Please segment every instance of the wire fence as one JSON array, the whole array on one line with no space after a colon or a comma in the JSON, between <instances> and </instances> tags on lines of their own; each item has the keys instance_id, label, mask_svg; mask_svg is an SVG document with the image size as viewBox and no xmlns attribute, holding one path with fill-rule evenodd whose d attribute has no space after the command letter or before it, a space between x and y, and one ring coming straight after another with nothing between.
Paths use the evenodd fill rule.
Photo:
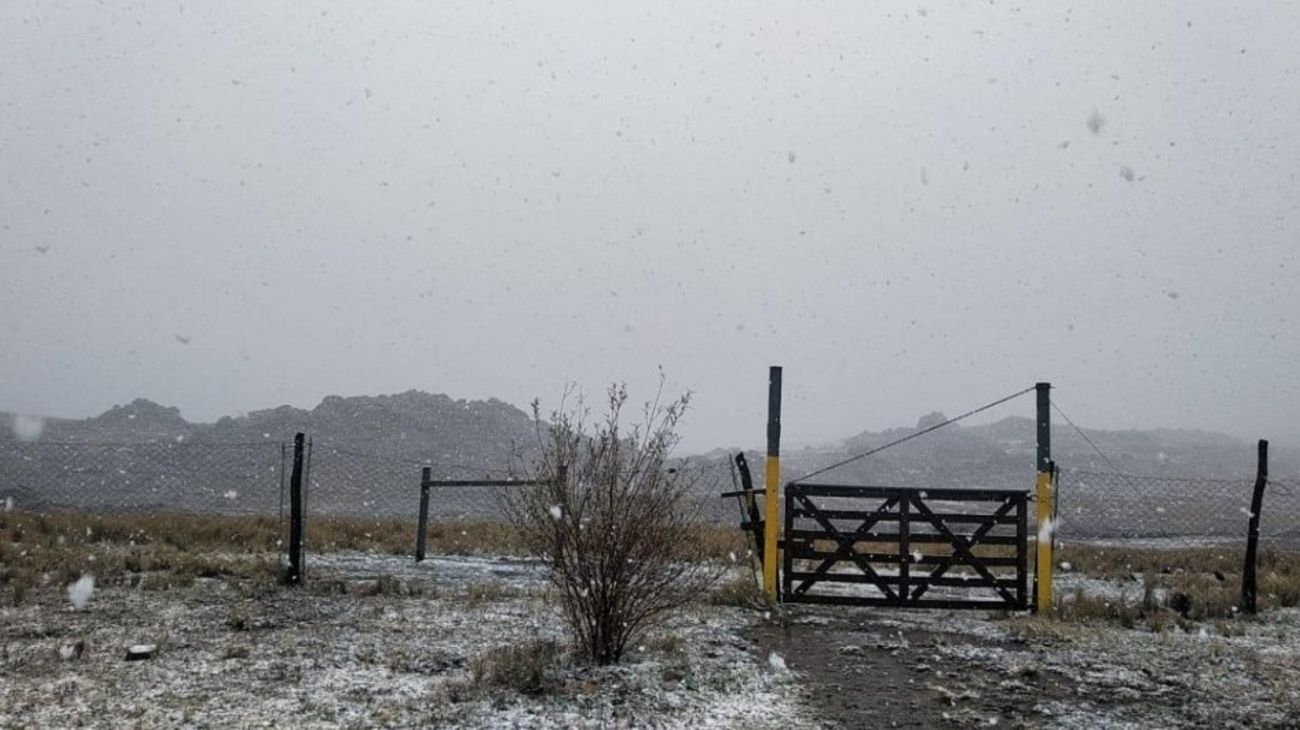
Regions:
<instances>
[{"instance_id":1,"label":"wire fence","mask_svg":"<svg viewBox=\"0 0 1300 730\"><path fill-rule=\"evenodd\" d=\"M99 513L142 512L211 514L278 515L281 511L282 488L287 466L285 445L279 442L217 443L158 441L128 443L11 442L0 445L0 500L6 508L39 511L76 510Z\"/></svg>"},{"instance_id":2,"label":"wire fence","mask_svg":"<svg viewBox=\"0 0 1300 730\"><path fill-rule=\"evenodd\" d=\"M474 480L507 482L520 481L521 486L434 486L430 492L429 515L430 521L504 521L503 501L511 491L522 488L522 482L536 477L526 465L507 467L479 464L450 463L384 454L365 453L335 446L317 445L311 451L306 510L309 515L379 519L415 520L418 513L422 469L428 468L434 482ZM734 513L721 504L717 495L731 486L729 462L717 461L676 461L668 467L679 478L690 480L692 493L697 495L697 505L707 519L720 523L734 522Z\"/></svg>"},{"instance_id":3,"label":"wire fence","mask_svg":"<svg viewBox=\"0 0 1300 730\"><path fill-rule=\"evenodd\" d=\"M0 508L39 511L75 510L96 513L135 512L286 516L286 484L291 466L291 450L283 442L270 441L231 443L165 441L128 443L6 442L0 445ZM1063 540L1113 540L1179 547L1245 541L1254 480L1161 475L1155 476L1064 468L1058 478L1056 536ZM304 478L307 516L413 521L417 520L422 469L429 467L433 480L525 480L533 477L524 466L422 460L401 452L371 452L317 442L308 452ZM718 499L719 493L737 488L729 459L678 460L668 466L690 482L701 513L716 524L736 524L739 517L733 501ZM1286 476L1269 480L1260 517L1263 544L1300 549L1300 478ZM446 487L431 489L429 517L433 521L503 521L502 498L517 487Z\"/></svg>"},{"instance_id":4,"label":"wire fence","mask_svg":"<svg viewBox=\"0 0 1300 730\"><path fill-rule=\"evenodd\" d=\"M287 484L292 468L292 447L285 442L271 441L235 443L161 441L100 443L82 442L0 442L0 508L30 511L81 511L93 513L144 513L251 515L288 518ZM532 477L524 464L512 466L422 460L400 452L370 452L317 442L308 446L304 467L304 495L306 516L411 521L417 520L422 469L429 468L434 481L470 480L521 481ZM448 487L432 489L429 516L432 521L502 521L502 497L515 487ZM717 494L730 486L730 477L726 461L680 461L669 467L691 481L708 519L734 523L734 515L718 503Z\"/></svg>"},{"instance_id":5,"label":"wire fence","mask_svg":"<svg viewBox=\"0 0 1300 730\"><path fill-rule=\"evenodd\" d=\"M1173 476L1154 476L1082 470L1061 469L1057 482L1057 538L1064 540L1120 540L1133 545L1192 547L1239 542L1245 543L1255 480ZM1265 490L1260 516L1260 533L1262 544L1292 549L1300 548L1300 490L1295 479L1271 479Z\"/></svg>"}]
</instances>

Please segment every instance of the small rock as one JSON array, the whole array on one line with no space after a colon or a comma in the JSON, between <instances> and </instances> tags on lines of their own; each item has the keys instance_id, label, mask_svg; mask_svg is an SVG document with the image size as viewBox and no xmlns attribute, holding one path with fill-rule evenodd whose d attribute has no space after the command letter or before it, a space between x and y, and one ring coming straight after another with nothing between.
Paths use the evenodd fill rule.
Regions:
<instances>
[{"instance_id":1,"label":"small rock","mask_svg":"<svg viewBox=\"0 0 1300 730\"><path fill-rule=\"evenodd\" d=\"M85 648L85 644L84 640L79 640L74 644L63 645L60 649L60 657L65 660L79 659L83 655Z\"/></svg>"},{"instance_id":2,"label":"small rock","mask_svg":"<svg viewBox=\"0 0 1300 730\"><path fill-rule=\"evenodd\" d=\"M138 661L148 659L152 657L156 651L156 645L152 644L139 644L131 646L127 649L126 658L127 661Z\"/></svg>"}]
</instances>

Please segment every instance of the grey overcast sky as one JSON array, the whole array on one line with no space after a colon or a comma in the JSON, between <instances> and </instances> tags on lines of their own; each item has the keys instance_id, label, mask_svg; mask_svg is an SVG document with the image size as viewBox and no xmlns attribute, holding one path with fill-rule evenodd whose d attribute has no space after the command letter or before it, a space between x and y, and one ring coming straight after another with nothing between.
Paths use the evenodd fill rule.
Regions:
<instances>
[{"instance_id":1,"label":"grey overcast sky","mask_svg":"<svg viewBox=\"0 0 1300 730\"><path fill-rule=\"evenodd\" d=\"M0 409L80 418L143 395L199 421L285 403L311 408L322 397L422 389L461 397L554 403L569 379L595 392L614 379L647 396L662 364L673 387L697 392L686 447L762 443L767 365L786 366L786 439L796 444L913 422L928 410L961 411L1043 379L1053 381L1059 402L1076 421L1099 427L1197 427L1300 444L1300 185L1300 4L1288 2L640 3L104 3L4 1L0 18ZM1032 414L1029 398L989 415Z\"/></svg>"}]
</instances>

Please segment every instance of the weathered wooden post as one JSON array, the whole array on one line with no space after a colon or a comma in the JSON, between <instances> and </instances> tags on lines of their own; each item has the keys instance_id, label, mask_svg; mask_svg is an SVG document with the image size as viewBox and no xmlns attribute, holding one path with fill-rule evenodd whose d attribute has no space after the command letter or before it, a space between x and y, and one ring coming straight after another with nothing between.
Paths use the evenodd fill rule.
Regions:
<instances>
[{"instance_id":1,"label":"weathered wooden post","mask_svg":"<svg viewBox=\"0 0 1300 730\"><path fill-rule=\"evenodd\" d=\"M780 456L782 368L778 366L771 366L769 372L769 391L767 433L767 448L765 478L765 516L763 550L763 585L766 598L773 602L778 601L777 573L779 530Z\"/></svg>"},{"instance_id":2,"label":"weathered wooden post","mask_svg":"<svg viewBox=\"0 0 1300 730\"><path fill-rule=\"evenodd\" d=\"M415 558L416 563L425 560L426 550L427 527L429 500L431 483L431 467L423 467L421 472L420 497L418 516L418 523L416 539Z\"/></svg>"},{"instance_id":3,"label":"weathered wooden post","mask_svg":"<svg viewBox=\"0 0 1300 730\"><path fill-rule=\"evenodd\" d=\"M1052 607L1053 535L1056 527L1052 522L1054 497L1052 474L1050 412L1050 383L1040 382L1036 384L1036 424L1037 452L1036 467L1037 471L1036 488L1037 513L1036 564L1036 585L1035 612L1051 611Z\"/></svg>"},{"instance_id":4,"label":"weathered wooden post","mask_svg":"<svg viewBox=\"0 0 1300 730\"><path fill-rule=\"evenodd\" d=\"M302 432L295 434L292 471L290 481L290 507L289 568L287 583L296 584L301 581L302 571L303 513L304 506L303 497L304 450L305 436Z\"/></svg>"},{"instance_id":5,"label":"weathered wooden post","mask_svg":"<svg viewBox=\"0 0 1300 730\"><path fill-rule=\"evenodd\" d=\"M1260 439L1258 443L1257 472L1250 509L1248 527L1248 537L1242 583L1242 611L1254 615L1257 611L1257 571L1256 566L1260 519L1263 498L1268 479L1268 441Z\"/></svg>"}]
</instances>

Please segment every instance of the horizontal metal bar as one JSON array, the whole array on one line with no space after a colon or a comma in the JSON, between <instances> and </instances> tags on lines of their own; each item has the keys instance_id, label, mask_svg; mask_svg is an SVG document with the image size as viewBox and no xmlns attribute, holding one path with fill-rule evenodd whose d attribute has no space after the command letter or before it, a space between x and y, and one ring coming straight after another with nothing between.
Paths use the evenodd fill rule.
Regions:
<instances>
[{"instance_id":1,"label":"horizontal metal bar","mask_svg":"<svg viewBox=\"0 0 1300 730\"><path fill-rule=\"evenodd\" d=\"M838 542L837 536L823 530L795 529L787 532L786 536L787 540L818 540ZM856 535L846 530L843 536L855 543L898 543L899 533ZM913 532L908 537L910 543L940 544L949 545L954 544L947 536L937 533L919 533ZM1021 537L1013 535L984 535L976 543L976 547L988 545L996 545L1013 546L1019 544ZM958 535L968 539L970 535Z\"/></svg>"},{"instance_id":2,"label":"horizontal metal bar","mask_svg":"<svg viewBox=\"0 0 1300 730\"><path fill-rule=\"evenodd\" d=\"M809 604L921 608L987 610L1025 610L1028 605L1019 605L1001 600L995 601L987 601L948 599L923 599L912 601L891 600L886 598L807 594L784 596L782 600L788 603L802 603Z\"/></svg>"},{"instance_id":3,"label":"horizontal metal bar","mask_svg":"<svg viewBox=\"0 0 1300 730\"><path fill-rule=\"evenodd\" d=\"M897 512L886 512L880 513L869 510L853 510L819 509L813 510L798 506L791 506L788 511L797 518L804 517L812 518L818 515L831 520L856 520L860 522L869 519L881 522L901 522L901 514ZM935 513L936 517L945 522L957 524L984 524L990 522L997 524L1017 525L1016 515L1012 514L995 517L993 513L982 514L962 513ZM912 513L908 518L910 522L925 524L929 520Z\"/></svg>"},{"instance_id":4,"label":"horizontal metal bar","mask_svg":"<svg viewBox=\"0 0 1300 730\"><path fill-rule=\"evenodd\" d=\"M792 558L802 560L818 560L835 559L851 565L851 558L839 554L834 551L819 550L813 549L805 543L794 543L786 547ZM951 555L921 555L919 560L914 558L909 565L936 565L952 563L954 568L969 564L967 562ZM981 564L992 567L1018 567L1019 561L1015 555L983 557L979 559ZM859 556L873 563L892 563L897 564L901 562L897 553L857 552Z\"/></svg>"},{"instance_id":5,"label":"horizontal metal bar","mask_svg":"<svg viewBox=\"0 0 1300 730\"><path fill-rule=\"evenodd\" d=\"M902 498L916 496L929 501L1003 501L1009 499L1026 499L1029 494L1028 490L982 489L954 489L950 488L938 489L898 487L815 484L793 482L786 485L786 493L810 496L870 497L883 499L893 497Z\"/></svg>"},{"instance_id":6,"label":"horizontal metal bar","mask_svg":"<svg viewBox=\"0 0 1300 730\"><path fill-rule=\"evenodd\" d=\"M549 483L549 480L430 480L421 482L421 487L496 487L519 486L536 486Z\"/></svg>"},{"instance_id":7,"label":"horizontal metal bar","mask_svg":"<svg viewBox=\"0 0 1300 730\"><path fill-rule=\"evenodd\" d=\"M756 489L752 490L740 490L724 492L720 494L720 498L736 497L748 495L764 495L766 490L764 489Z\"/></svg>"},{"instance_id":8,"label":"horizontal metal bar","mask_svg":"<svg viewBox=\"0 0 1300 730\"><path fill-rule=\"evenodd\" d=\"M925 585L931 586L974 588L984 587L991 589L998 587L1013 589L1017 587L1019 580L1015 577L1001 577L992 583L979 576L972 577L948 576L934 578L920 577L913 575L905 583L912 587ZM792 581L810 580L814 583L875 584L876 580L863 574L799 572L791 570L790 575ZM904 583L900 575L880 574L880 582L892 585L896 585Z\"/></svg>"}]
</instances>

